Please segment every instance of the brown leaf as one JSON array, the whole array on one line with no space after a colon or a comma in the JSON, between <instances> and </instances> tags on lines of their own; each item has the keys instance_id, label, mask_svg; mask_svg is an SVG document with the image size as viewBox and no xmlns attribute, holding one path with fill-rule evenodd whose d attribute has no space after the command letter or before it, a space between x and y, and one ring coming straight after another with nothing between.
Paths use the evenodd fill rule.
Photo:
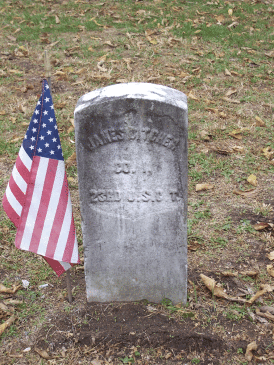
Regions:
<instances>
[{"instance_id":1,"label":"brown leaf","mask_svg":"<svg viewBox=\"0 0 274 365\"><path fill-rule=\"evenodd\" d=\"M272 251L267 255L269 259L270 260L274 260L274 251Z\"/></svg>"},{"instance_id":2,"label":"brown leaf","mask_svg":"<svg viewBox=\"0 0 274 365\"><path fill-rule=\"evenodd\" d=\"M19 111L20 111L25 114L26 114L27 109L26 108L26 107L21 104L19 106Z\"/></svg>"},{"instance_id":3,"label":"brown leaf","mask_svg":"<svg viewBox=\"0 0 274 365\"><path fill-rule=\"evenodd\" d=\"M6 111L2 110L0 110L0 115L6 115Z\"/></svg>"},{"instance_id":4,"label":"brown leaf","mask_svg":"<svg viewBox=\"0 0 274 365\"><path fill-rule=\"evenodd\" d=\"M238 276L238 272L233 272L225 271L220 273L223 274L221 275L228 277L237 277Z\"/></svg>"},{"instance_id":5,"label":"brown leaf","mask_svg":"<svg viewBox=\"0 0 274 365\"><path fill-rule=\"evenodd\" d=\"M247 303L251 304L261 296L268 292L272 292L274 290L274 286L272 286L268 284L265 284L261 285L262 290L261 288L254 296L249 299Z\"/></svg>"},{"instance_id":6,"label":"brown leaf","mask_svg":"<svg viewBox=\"0 0 274 365\"><path fill-rule=\"evenodd\" d=\"M196 189L195 187L196 192L205 190L209 190L214 188L214 185L206 183L202 183L204 184L196 184Z\"/></svg>"},{"instance_id":7,"label":"brown leaf","mask_svg":"<svg viewBox=\"0 0 274 365\"><path fill-rule=\"evenodd\" d=\"M227 97L223 97L222 100L232 103L236 104L240 104L240 101L235 99L231 99Z\"/></svg>"},{"instance_id":8,"label":"brown leaf","mask_svg":"<svg viewBox=\"0 0 274 365\"><path fill-rule=\"evenodd\" d=\"M266 228L268 228L271 226L267 223L265 222L261 222L256 224L253 226L254 229L258 231L262 230Z\"/></svg>"},{"instance_id":9,"label":"brown leaf","mask_svg":"<svg viewBox=\"0 0 274 365\"><path fill-rule=\"evenodd\" d=\"M5 330L7 328L16 320L16 317L12 315L9 319L0 325L0 337Z\"/></svg>"},{"instance_id":10,"label":"brown leaf","mask_svg":"<svg viewBox=\"0 0 274 365\"><path fill-rule=\"evenodd\" d=\"M260 117L256 116L255 116L256 124L257 126L264 127L267 125L265 123Z\"/></svg>"},{"instance_id":11,"label":"brown leaf","mask_svg":"<svg viewBox=\"0 0 274 365\"><path fill-rule=\"evenodd\" d=\"M274 269L272 265L270 264L271 265L267 265L267 271L270 276L274 277Z\"/></svg>"},{"instance_id":12,"label":"brown leaf","mask_svg":"<svg viewBox=\"0 0 274 365\"><path fill-rule=\"evenodd\" d=\"M256 186L257 186L258 183L257 180L256 176L253 174L251 174L247 179L247 180L251 185Z\"/></svg>"},{"instance_id":13,"label":"brown leaf","mask_svg":"<svg viewBox=\"0 0 274 365\"><path fill-rule=\"evenodd\" d=\"M240 195L244 197L253 197L257 191L257 189L251 189L244 191L239 190L235 190L234 189L233 194Z\"/></svg>"},{"instance_id":14,"label":"brown leaf","mask_svg":"<svg viewBox=\"0 0 274 365\"><path fill-rule=\"evenodd\" d=\"M252 352L253 350L257 350L258 346L257 347L256 341L254 341L250 343L247 347L245 355L245 358L247 361L251 361L253 356Z\"/></svg>"},{"instance_id":15,"label":"brown leaf","mask_svg":"<svg viewBox=\"0 0 274 365\"><path fill-rule=\"evenodd\" d=\"M274 156L274 152L271 148L271 147L268 146L268 147L263 148L262 150L263 154L267 159L271 160Z\"/></svg>"},{"instance_id":16,"label":"brown leaf","mask_svg":"<svg viewBox=\"0 0 274 365\"><path fill-rule=\"evenodd\" d=\"M15 143L22 140L22 137L15 137L17 138L13 138L13 139L8 142L10 143Z\"/></svg>"},{"instance_id":17,"label":"brown leaf","mask_svg":"<svg viewBox=\"0 0 274 365\"><path fill-rule=\"evenodd\" d=\"M8 288L4 286L4 285L0 283L0 293L14 294L15 292L21 288L21 285L13 285L13 287L12 288Z\"/></svg>"},{"instance_id":18,"label":"brown leaf","mask_svg":"<svg viewBox=\"0 0 274 365\"><path fill-rule=\"evenodd\" d=\"M256 308L256 314L260 316L268 319L274 321L274 315L270 313L267 311L263 311L263 310L261 311L262 308L258 309L260 308ZM271 308L270 306L269 308Z\"/></svg>"},{"instance_id":19,"label":"brown leaf","mask_svg":"<svg viewBox=\"0 0 274 365\"><path fill-rule=\"evenodd\" d=\"M233 151L241 153L244 152L244 147L240 146L234 146L232 147Z\"/></svg>"},{"instance_id":20,"label":"brown leaf","mask_svg":"<svg viewBox=\"0 0 274 365\"><path fill-rule=\"evenodd\" d=\"M221 14L221 15L216 16L216 19L218 23L223 23L224 22L226 18Z\"/></svg>"},{"instance_id":21,"label":"brown leaf","mask_svg":"<svg viewBox=\"0 0 274 365\"><path fill-rule=\"evenodd\" d=\"M257 276L258 274L258 272L254 270L250 270L252 271L240 271L240 274L246 276L251 276L249 277Z\"/></svg>"},{"instance_id":22,"label":"brown leaf","mask_svg":"<svg viewBox=\"0 0 274 365\"><path fill-rule=\"evenodd\" d=\"M225 75L227 76L231 76L231 72L227 69L225 69Z\"/></svg>"},{"instance_id":23,"label":"brown leaf","mask_svg":"<svg viewBox=\"0 0 274 365\"><path fill-rule=\"evenodd\" d=\"M60 103L55 103L55 109L62 109L66 106L66 102L58 102Z\"/></svg>"},{"instance_id":24,"label":"brown leaf","mask_svg":"<svg viewBox=\"0 0 274 365\"><path fill-rule=\"evenodd\" d=\"M56 14L55 16L55 20L56 24L60 24L60 20L58 16Z\"/></svg>"},{"instance_id":25,"label":"brown leaf","mask_svg":"<svg viewBox=\"0 0 274 365\"><path fill-rule=\"evenodd\" d=\"M230 89L226 92L225 96L229 97L230 96L236 93L237 93L237 89L233 88L231 89Z\"/></svg>"},{"instance_id":26,"label":"brown leaf","mask_svg":"<svg viewBox=\"0 0 274 365\"><path fill-rule=\"evenodd\" d=\"M74 153L66 160L66 164L67 166L71 166L76 164L76 152L72 152Z\"/></svg>"},{"instance_id":27,"label":"brown leaf","mask_svg":"<svg viewBox=\"0 0 274 365\"><path fill-rule=\"evenodd\" d=\"M36 348L33 349L43 358L49 360L51 359L50 355L44 350Z\"/></svg>"},{"instance_id":28,"label":"brown leaf","mask_svg":"<svg viewBox=\"0 0 274 365\"><path fill-rule=\"evenodd\" d=\"M190 99L198 101L199 99L192 91L192 89L188 94L188 96Z\"/></svg>"}]
</instances>

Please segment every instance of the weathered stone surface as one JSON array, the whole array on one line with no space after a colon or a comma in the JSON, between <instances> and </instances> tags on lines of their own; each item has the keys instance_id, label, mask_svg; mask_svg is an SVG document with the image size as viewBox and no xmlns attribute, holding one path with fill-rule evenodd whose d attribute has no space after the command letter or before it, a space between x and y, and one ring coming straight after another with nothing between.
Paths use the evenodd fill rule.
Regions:
<instances>
[{"instance_id":1,"label":"weathered stone surface","mask_svg":"<svg viewBox=\"0 0 274 365\"><path fill-rule=\"evenodd\" d=\"M186 225L187 203L187 102L184 94L176 90L158 85L142 83L131 83L110 86L88 93L80 98L75 109L75 121L76 145L85 261L85 272L88 301L131 301L145 299L154 302L159 302L164 298L169 298L173 303L186 302L187 274L187 229Z\"/></svg>"}]
</instances>

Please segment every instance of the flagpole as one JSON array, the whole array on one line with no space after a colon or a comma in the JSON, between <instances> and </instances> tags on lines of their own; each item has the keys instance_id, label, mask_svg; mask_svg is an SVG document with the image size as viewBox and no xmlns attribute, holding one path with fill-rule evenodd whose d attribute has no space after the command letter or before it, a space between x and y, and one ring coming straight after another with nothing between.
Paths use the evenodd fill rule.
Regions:
<instances>
[{"instance_id":1,"label":"flagpole","mask_svg":"<svg viewBox=\"0 0 274 365\"><path fill-rule=\"evenodd\" d=\"M51 95L52 97L51 82L51 74L50 59L47 50L45 50L45 74L50 90ZM72 303L72 291L71 284L70 269L66 270L66 282L67 286L68 298L69 303Z\"/></svg>"}]
</instances>

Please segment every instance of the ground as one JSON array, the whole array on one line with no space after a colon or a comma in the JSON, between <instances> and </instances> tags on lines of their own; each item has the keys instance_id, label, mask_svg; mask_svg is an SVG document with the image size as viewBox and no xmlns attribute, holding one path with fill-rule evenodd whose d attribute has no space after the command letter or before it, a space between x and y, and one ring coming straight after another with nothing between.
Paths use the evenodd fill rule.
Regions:
<instances>
[{"instance_id":1,"label":"ground","mask_svg":"<svg viewBox=\"0 0 274 365\"><path fill-rule=\"evenodd\" d=\"M56 116L67 169L82 264L71 268L73 299L71 304L67 301L66 275L57 278L41 257L14 248L15 228L1 208L0 214L0 284L12 291L13 285L19 285L13 294L0 287L0 326L11 321L0 337L0 364L119 364L124 363L147 364L270 364L274 362L273 330L274 299L273 288L274 212L273 53L273 1L160 1L104 1L91 5L89 1L0 1L1 8L0 61L0 171L1 199L4 193L26 129L41 91L41 80L45 77L44 50L50 55L52 92ZM162 84L183 91L188 97L189 128L188 254L188 298L185 306L175 305L164 299L161 303L148 303L145 299L135 303L86 303L81 225L74 138L73 111L80 96L95 89L117 83L130 81ZM216 281L213 286L206 286L201 274ZM30 284L24 289L22 280L28 280ZM199 191L196 184L207 184ZM255 348L248 352L251 342ZM250 300L259 292L258 299Z\"/></svg>"}]
</instances>

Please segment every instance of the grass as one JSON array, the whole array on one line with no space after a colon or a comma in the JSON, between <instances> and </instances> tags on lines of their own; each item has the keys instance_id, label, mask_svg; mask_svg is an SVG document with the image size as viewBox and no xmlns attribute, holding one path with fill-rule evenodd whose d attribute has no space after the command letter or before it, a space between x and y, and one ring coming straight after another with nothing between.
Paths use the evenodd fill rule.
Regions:
<instances>
[{"instance_id":1,"label":"grass","mask_svg":"<svg viewBox=\"0 0 274 365\"><path fill-rule=\"evenodd\" d=\"M80 96L94 89L117 83L121 79L164 84L188 94L189 124L189 191L188 226L189 242L196 240L198 244L195 251L189 251L189 278L193 283L188 302L191 311L184 311L167 302L155 307L170 317L182 318L183 323L203 321L198 306L206 307L207 317L202 325L216 332L210 309L213 304L216 313L225 302L209 294L196 276L201 273L216 276L225 266L238 272L257 267L256 287L253 280L239 273L237 285L258 289L259 284L274 283L265 268L270 262L266 256L273 248L273 229L269 228L265 232L255 231L253 226L258 221L273 222L273 179L274 165L261 152L267 146L274 150L273 117L274 113L273 86L273 5L270 1L260 2L247 1L239 2L193 0L192 2L175 0L139 1L128 0L93 2L65 0L59 2L0 0L1 21L0 95L0 165L1 169L0 184L3 195L28 123L41 90L40 78L44 75L43 52L48 49L51 59L54 104L65 102L65 108L55 109L65 161L75 152L74 131L70 129L74 108ZM16 335L20 337L27 325L39 325L45 321L45 311L52 312L58 307L70 316L76 311L58 299L61 293L63 299L65 290L46 264L34 255L14 248L15 229L1 209L0 214L0 282L8 286L27 278L31 284L30 290L21 290L15 295L25 302L15 308L19 319L0 338L4 344ZM83 251L81 234L76 163L67 167L81 256ZM230 321L243 325L249 317L243 306L227 305L222 325ZM144 355L138 347L138 355L126 353L116 356L125 364ZM268 334L262 327L261 352L267 358ZM229 294L238 295L237 289L228 279L214 276L225 283ZM196 193L195 186L199 183L211 183L214 189ZM46 281L52 284L50 298L37 287ZM234 194L235 190L244 192L254 188L254 196L246 197ZM240 362L245 350L241 344L233 354ZM258 182L257 188L246 181L250 174L256 174ZM200 357L185 355L185 363L199 363ZM85 301L83 292L75 282L75 297ZM103 55L106 59L103 65L107 72L100 71L97 65ZM248 128L236 137L230 133L239 128ZM262 297L269 305L273 304L271 293ZM262 128L256 124L256 115L262 119L266 126ZM37 363L39 355L29 354L31 363ZM208 140L202 139L203 131L208 135ZM229 91L233 91L228 100L224 99ZM25 86L34 87L24 91ZM125 59L130 59L129 68Z\"/></svg>"}]
</instances>

